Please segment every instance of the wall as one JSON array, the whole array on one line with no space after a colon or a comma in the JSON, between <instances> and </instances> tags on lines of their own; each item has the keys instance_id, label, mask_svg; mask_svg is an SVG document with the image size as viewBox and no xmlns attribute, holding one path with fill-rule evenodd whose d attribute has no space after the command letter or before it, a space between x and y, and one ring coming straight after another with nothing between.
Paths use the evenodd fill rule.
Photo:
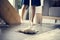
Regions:
<instances>
[{"instance_id":1,"label":"wall","mask_svg":"<svg viewBox=\"0 0 60 40\"><path fill-rule=\"evenodd\" d=\"M48 0L44 1L43 5L44 3L42 10L43 11L42 15L45 16L49 16L48 11L49 13L49 6L48 2L49 4Z\"/></svg>"},{"instance_id":2,"label":"wall","mask_svg":"<svg viewBox=\"0 0 60 40\"><path fill-rule=\"evenodd\" d=\"M44 3L42 10L42 15L45 16L49 16L49 11L50 5L49 7L50 0L44 0L44 1L43 5ZM55 20L53 19L44 19L43 18L42 23L55 23Z\"/></svg>"},{"instance_id":3,"label":"wall","mask_svg":"<svg viewBox=\"0 0 60 40\"><path fill-rule=\"evenodd\" d=\"M50 7L49 10L49 16L60 17L60 7Z\"/></svg>"},{"instance_id":4,"label":"wall","mask_svg":"<svg viewBox=\"0 0 60 40\"><path fill-rule=\"evenodd\" d=\"M53 7L49 6L51 5L51 0L47 0L45 1L44 2L43 12L43 16L49 16L60 17L60 7ZM43 19L43 23L55 23L55 20L53 19ZM57 20L57 23L59 23L59 20Z\"/></svg>"},{"instance_id":5,"label":"wall","mask_svg":"<svg viewBox=\"0 0 60 40\"><path fill-rule=\"evenodd\" d=\"M60 7L50 7L49 10L49 16L60 17ZM60 24L60 20L57 20L57 23Z\"/></svg>"}]
</instances>

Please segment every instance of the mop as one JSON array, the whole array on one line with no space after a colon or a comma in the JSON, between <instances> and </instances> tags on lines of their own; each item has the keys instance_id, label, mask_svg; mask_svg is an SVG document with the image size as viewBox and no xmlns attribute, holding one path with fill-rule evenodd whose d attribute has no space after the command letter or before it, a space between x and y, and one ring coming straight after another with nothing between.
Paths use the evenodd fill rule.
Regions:
<instances>
[{"instance_id":1,"label":"mop","mask_svg":"<svg viewBox=\"0 0 60 40\"><path fill-rule=\"evenodd\" d=\"M30 4L29 11L29 16L30 24L29 28L26 29L22 31L18 31L21 33L32 35L36 34L38 31L33 29L31 28L33 28L33 24L30 19L30 15L31 11L30 12L31 8L30 10L31 6L31 0L30 0ZM31 19L32 19L32 18L31 17Z\"/></svg>"},{"instance_id":2,"label":"mop","mask_svg":"<svg viewBox=\"0 0 60 40\"><path fill-rule=\"evenodd\" d=\"M38 34L36 33L40 32L34 29L31 28L33 28L32 23L29 27L29 28L26 29L22 31L23 30L19 30L18 32L31 35Z\"/></svg>"}]
</instances>

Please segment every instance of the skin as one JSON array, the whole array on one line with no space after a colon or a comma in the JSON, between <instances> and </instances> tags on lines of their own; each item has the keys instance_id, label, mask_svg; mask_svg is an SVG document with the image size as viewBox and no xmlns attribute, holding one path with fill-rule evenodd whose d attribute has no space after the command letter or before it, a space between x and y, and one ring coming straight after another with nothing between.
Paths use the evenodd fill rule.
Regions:
<instances>
[{"instance_id":1,"label":"skin","mask_svg":"<svg viewBox=\"0 0 60 40\"><path fill-rule=\"evenodd\" d=\"M33 23L33 21L35 14L35 6L32 6L32 18L31 22ZM27 5L24 5L22 11L22 21L23 19L23 18Z\"/></svg>"}]
</instances>

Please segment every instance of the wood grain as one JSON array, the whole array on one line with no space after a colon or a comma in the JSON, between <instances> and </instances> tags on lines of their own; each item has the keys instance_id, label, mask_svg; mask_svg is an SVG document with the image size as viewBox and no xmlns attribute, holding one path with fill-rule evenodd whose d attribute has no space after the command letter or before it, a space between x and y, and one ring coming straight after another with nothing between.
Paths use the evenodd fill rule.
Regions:
<instances>
[{"instance_id":1,"label":"wood grain","mask_svg":"<svg viewBox=\"0 0 60 40\"><path fill-rule=\"evenodd\" d=\"M21 22L19 14L15 8L7 1L9 0L0 0L0 14L3 19L9 24L20 24Z\"/></svg>"}]
</instances>

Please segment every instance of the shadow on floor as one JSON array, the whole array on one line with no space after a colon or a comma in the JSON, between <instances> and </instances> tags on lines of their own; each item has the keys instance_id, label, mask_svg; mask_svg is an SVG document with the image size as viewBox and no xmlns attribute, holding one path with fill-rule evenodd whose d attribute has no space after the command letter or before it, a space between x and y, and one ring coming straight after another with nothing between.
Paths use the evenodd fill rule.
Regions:
<instances>
[{"instance_id":1,"label":"shadow on floor","mask_svg":"<svg viewBox=\"0 0 60 40\"><path fill-rule=\"evenodd\" d=\"M55 25L54 27L56 28L54 29L59 28L60 30L60 25Z\"/></svg>"}]
</instances>

